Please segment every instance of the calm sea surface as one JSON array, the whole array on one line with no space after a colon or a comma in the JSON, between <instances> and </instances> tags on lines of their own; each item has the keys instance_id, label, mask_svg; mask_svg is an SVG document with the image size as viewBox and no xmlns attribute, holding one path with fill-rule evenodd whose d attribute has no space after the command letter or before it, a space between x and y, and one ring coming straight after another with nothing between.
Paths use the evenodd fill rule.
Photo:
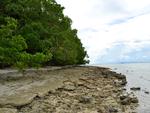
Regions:
<instances>
[{"instance_id":1,"label":"calm sea surface","mask_svg":"<svg viewBox=\"0 0 150 113\"><path fill-rule=\"evenodd\" d=\"M108 67L112 69L112 70L123 74L126 75L128 83L126 87L129 92L130 92L130 88L133 87L141 87L141 90L139 91L134 92L138 98L139 100L139 107L137 108L137 112L140 113L150 113L150 94L147 94L144 92L147 91L150 93L150 63L135 63L133 64L114 64L98 65L99 66Z\"/></svg>"}]
</instances>

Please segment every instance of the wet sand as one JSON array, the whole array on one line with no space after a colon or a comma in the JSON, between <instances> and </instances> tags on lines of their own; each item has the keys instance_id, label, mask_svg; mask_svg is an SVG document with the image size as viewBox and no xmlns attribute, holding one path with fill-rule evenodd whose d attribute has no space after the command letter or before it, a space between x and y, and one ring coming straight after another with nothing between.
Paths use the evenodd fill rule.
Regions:
<instances>
[{"instance_id":1,"label":"wet sand","mask_svg":"<svg viewBox=\"0 0 150 113\"><path fill-rule=\"evenodd\" d=\"M30 70L26 71L22 74L14 70L9 72L6 70L0 71L0 113L135 113L134 111L138 103L138 99L132 94L127 93L124 87L127 81L125 76L109 70L108 68L84 66L78 66L74 67L64 67L47 68L36 70Z\"/></svg>"}]
</instances>

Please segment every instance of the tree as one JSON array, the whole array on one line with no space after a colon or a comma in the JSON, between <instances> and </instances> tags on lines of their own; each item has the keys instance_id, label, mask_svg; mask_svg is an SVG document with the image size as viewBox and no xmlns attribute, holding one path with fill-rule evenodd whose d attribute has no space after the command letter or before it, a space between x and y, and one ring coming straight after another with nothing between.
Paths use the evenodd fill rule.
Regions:
<instances>
[{"instance_id":1,"label":"tree","mask_svg":"<svg viewBox=\"0 0 150 113\"><path fill-rule=\"evenodd\" d=\"M18 35L14 34L14 33L17 28L17 23L18 23L14 18L10 18L8 17L3 20L5 20L7 24L5 25L1 25L0 34L0 65L1 67L8 66L12 66L10 65L16 66L20 68L22 68L26 66L38 66L42 63L47 61L51 58L51 54L50 53L48 54L39 53L31 54L26 52L27 47L28 49L25 39L20 35Z\"/></svg>"},{"instance_id":2,"label":"tree","mask_svg":"<svg viewBox=\"0 0 150 113\"><path fill-rule=\"evenodd\" d=\"M55 0L4 0L0 2L0 66L12 66L14 65L20 67L25 67L45 65L52 65L50 64L58 65L62 65L83 64L87 62L84 58L88 55L84 49L80 40L77 36L77 30L71 28L72 20L68 17L63 15L63 11L64 7L56 3Z\"/></svg>"}]
</instances>

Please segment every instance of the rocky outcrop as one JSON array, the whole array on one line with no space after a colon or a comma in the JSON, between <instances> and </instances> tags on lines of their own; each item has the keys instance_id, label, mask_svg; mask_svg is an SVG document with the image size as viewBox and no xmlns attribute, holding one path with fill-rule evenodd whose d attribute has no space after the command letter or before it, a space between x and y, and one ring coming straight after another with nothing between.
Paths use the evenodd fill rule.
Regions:
<instances>
[{"instance_id":1,"label":"rocky outcrop","mask_svg":"<svg viewBox=\"0 0 150 113\"><path fill-rule=\"evenodd\" d=\"M126 83L126 79L124 75L113 72L106 68L98 67L91 67L80 66L74 67L57 68L50 70L51 69L46 69L38 71L33 71L24 73L24 75L13 75L12 78L14 79L6 79L9 75L7 77L3 78L1 73L1 78L4 81L0 81L0 113L58 113L113 113L117 112L119 113L123 113L125 108L125 111L132 110L133 106L130 110L130 103L136 103L138 102L137 98L130 97L132 96L127 96L123 95L124 89L123 87ZM121 106L124 105L124 107Z\"/></svg>"}]
</instances>

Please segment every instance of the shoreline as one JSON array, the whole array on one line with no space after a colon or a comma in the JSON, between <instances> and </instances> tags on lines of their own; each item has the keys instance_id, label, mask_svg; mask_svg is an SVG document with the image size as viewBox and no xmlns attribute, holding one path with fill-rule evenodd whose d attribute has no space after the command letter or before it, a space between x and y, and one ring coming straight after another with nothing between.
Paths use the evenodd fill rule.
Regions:
<instances>
[{"instance_id":1,"label":"shoreline","mask_svg":"<svg viewBox=\"0 0 150 113\"><path fill-rule=\"evenodd\" d=\"M5 73L5 78L3 73L0 74L0 78L5 81L0 80L0 113L59 113L118 113L126 113L133 112L137 105L138 101L134 94L129 94L125 91L124 87L127 82L125 76L112 71L108 68L99 67L93 66L71 66L69 67L42 68L38 70L29 70L25 73L21 75L19 72L17 76L11 77L12 73L11 74Z\"/></svg>"}]
</instances>

